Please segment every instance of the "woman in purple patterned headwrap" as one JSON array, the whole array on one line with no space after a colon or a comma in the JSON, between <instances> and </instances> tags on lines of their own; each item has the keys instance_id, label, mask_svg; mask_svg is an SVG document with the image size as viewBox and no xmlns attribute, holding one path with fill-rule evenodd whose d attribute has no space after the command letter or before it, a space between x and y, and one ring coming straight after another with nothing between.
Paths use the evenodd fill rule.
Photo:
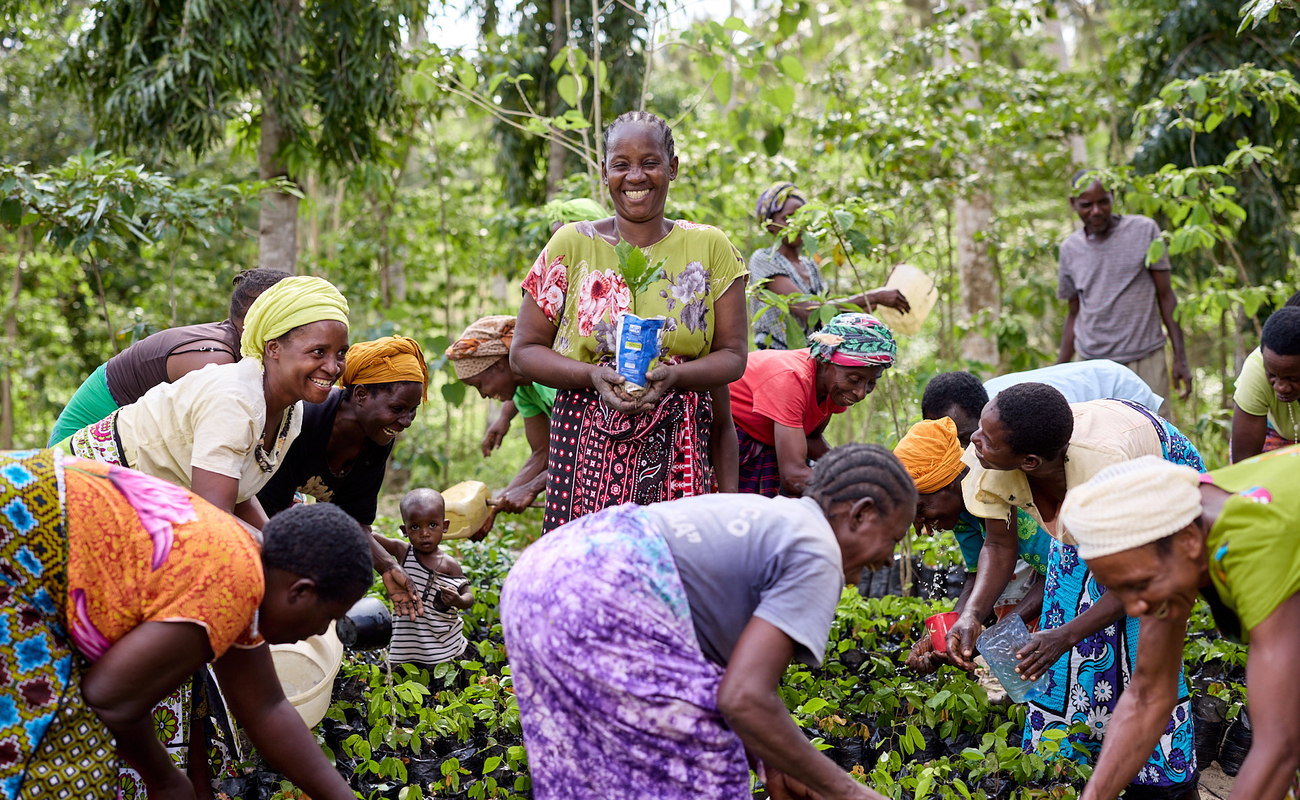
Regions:
<instances>
[{"instance_id":1,"label":"woman in purple patterned headwrap","mask_svg":"<svg viewBox=\"0 0 1300 800\"><path fill-rule=\"evenodd\" d=\"M761 287L780 295L804 294L824 298L830 296L830 287L813 259L801 253L802 237L797 234L792 241L781 235L792 215L807 202L794 183L780 182L773 185L761 194L756 205L755 213L758 224L778 238L773 245L754 252L749 263L751 285ZM797 324L806 337L810 332L809 318L821 305L813 301L792 305L790 318L784 318L776 307L765 308L765 304L756 293L749 301L749 311L754 324L756 345L760 349L788 350L787 326ZM906 313L910 308L907 300L898 290L881 288L859 294L843 301L869 311L878 306L884 305Z\"/></svg>"},{"instance_id":2,"label":"woman in purple patterned headwrap","mask_svg":"<svg viewBox=\"0 0 1300 800\"><path fill-rule=\"evenodd\" d=\"M862 401L873 390L883 371L895 362L897 348L890 331L870 314L840 314L810 338L810 349L761 351L750 355L743 378L729 387L732 413L738 439L739 491L774 496L780 493L799 497L812 473L808 460L821 458L830 448L822 434L831 417Z\"/></svg>"},{"instance_id":3,"label":"woman in purple patterned headwrap","mask_svg":"<svg viewBox=\"0 0 1300 800\"><path fill-rule=\"evenodd\" d=\"M536 800L697 800L749 800L752 765L773 797L805 797L809 790L829 800L883 800L813 748L794 723L777 689L790 660L820 666L842 588L866 565L887 562L915 515L916 490L901 462L879 445L849 444L831 451L817 466L806 496L798 499L736 494L705 495L645 506L621 505L566 523L529 547L514 565L501 591L501 615Z\"/></svg>"}]
</instances>

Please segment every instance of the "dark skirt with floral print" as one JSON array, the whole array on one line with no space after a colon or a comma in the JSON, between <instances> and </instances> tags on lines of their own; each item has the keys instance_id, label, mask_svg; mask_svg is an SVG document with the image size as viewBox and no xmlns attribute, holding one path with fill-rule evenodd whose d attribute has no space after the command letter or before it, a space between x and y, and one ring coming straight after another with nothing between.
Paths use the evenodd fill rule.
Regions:
<instances>
[{"instance_id":1,"label":"dark skirt with floral print","mask_svg":"<svg viewBox=\"0 0 1300 800\"><path fill-rule=\"evenodd\" d=\"M713 415L711 398L707 392L669 390L653 410L633 417L614 410L603 403L594 389L558 391L552 411L544 532L548 532L570 521L605 508L626 503L649 504L711 492L712 474L709 447Z\"/></svg>"}]
</instances>

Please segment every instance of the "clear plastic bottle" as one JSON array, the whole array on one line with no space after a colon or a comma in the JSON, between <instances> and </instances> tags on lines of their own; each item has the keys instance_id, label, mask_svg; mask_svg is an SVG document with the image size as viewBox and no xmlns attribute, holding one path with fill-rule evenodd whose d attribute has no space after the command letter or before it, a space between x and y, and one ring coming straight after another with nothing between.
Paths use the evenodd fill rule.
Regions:
<instances>
[{"instance_id":1,"label":"clear plastic bottle","mask_svg":"<svg viewBox=\"0 0 1300 800\"><path fill-rule=\"evenodd\" d=\"M1031 636L1024 622L1018 614L1010 613L994 626L986 630L978 637L977 644L991 671L1001 684L1013 702L1020 703L1035 699L1046 691L1046 673L1033 682L1023 680L1015 670L1019 663L1016 654L1031 641Z\"/></svg>"}]
</instances>

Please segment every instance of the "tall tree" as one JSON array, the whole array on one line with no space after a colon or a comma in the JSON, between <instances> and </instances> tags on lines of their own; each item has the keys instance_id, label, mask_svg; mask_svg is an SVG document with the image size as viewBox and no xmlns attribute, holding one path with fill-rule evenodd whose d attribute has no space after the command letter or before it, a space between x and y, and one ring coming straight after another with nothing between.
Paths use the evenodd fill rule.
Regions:
<instances>
[{"instance_id":1,"label":"tall tree","mask_svg":"<svg viewBox=\"0 0 1300 800\"><path fill-rule=\"evenodd\" d=\"M225 143L228 127L246 121L249 102L256 102L252 126L242 125L247 136L258 138L259 177L296 179L310 164L340 172L380 155L383 130L400 117L402 108L397 90L402 62L399 22L422 12L412 0L219 0L197 3L174 0L97 0L91 4L90 27L55 68L60 83L85 93L105 143L153 155L156 162L183 150L197 156ZM274 190L265 196L261 214L260 264L293 271L296 267L298 195Z\"/></svg>"},{"instance_id":2,"label":"tall tree","mask_svg":"<svg viewBox=\"0 0 1300 800\"><path fill-rule=\"evenodd\" d=\"M957 261L960 280L960 320L968 329L961 342L961 352L964 359L994 366L998 363L998 347L996 334L977 329L982 317L988 314L985 327L990 329L1000 313L1001 299L996 276L996 268L988 235L992 226L994 211L993 195L987 181L988 163L984 153L972 153L972 167L977 180L954 200L954 227L957 240ZM962 63L971 64L980 62L979 47L973 38L967 37L962 40L957 56ZM972 93L963 98L963 105L972 112L981 109L980 99ZM962 0L962 5L968 14L974 14L979 8L978 0ZM942 60L952 64L953 56L945 51Z\"/></svg>"}]
</instances>

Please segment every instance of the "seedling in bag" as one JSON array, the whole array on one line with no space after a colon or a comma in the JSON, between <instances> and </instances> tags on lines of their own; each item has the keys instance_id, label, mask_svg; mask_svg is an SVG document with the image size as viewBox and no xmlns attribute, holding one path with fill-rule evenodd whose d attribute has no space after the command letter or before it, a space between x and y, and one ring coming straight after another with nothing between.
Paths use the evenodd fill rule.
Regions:
<instances>
[{"instance_id":1,"label":"seedling in bag","mask_svg":"<svg viewBox=\"0 0 1300 800\"><path fill-rule=\"evenodd\" d=\"M665 317L642 318L635 313L637 297L646 291L654 283L665 278L664 260L651 264L642 249L622 240L615 248L619 261L619 272L629 290L631 307L614 321L616 329L616 371L625 378L628 391L635 394L645 390L646 376L658 356Z\"/></svg>"}]
</instances>

